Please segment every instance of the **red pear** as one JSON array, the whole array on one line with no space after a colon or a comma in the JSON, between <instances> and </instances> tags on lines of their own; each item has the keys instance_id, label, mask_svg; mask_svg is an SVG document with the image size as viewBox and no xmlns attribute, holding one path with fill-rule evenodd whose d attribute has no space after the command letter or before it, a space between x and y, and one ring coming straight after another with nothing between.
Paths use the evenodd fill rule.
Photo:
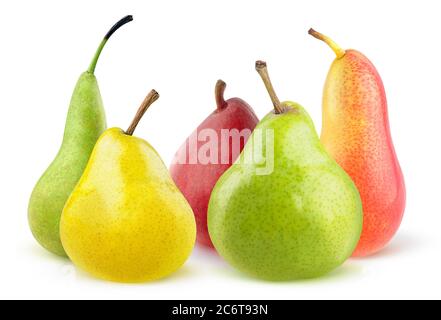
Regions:
<instances>
[{"instance_id":1,"label":"red pear","mask_svg":"<svg viewBox=\"0 0 441 320\"><path fill-rule=\"evenodd\" d=\"M217 181L230 166L236 161L252 132L259 121L252 108L244 100L237 98L233 98L226 101L223 96L226 86L225 82L219 80L216 85L215 93L217 109L209 115L187 139L177 152L170 169L173 179L192 207L196 218L197 226L197 237L198 243L204 246L213 248L207 225L207 212L209 200L213 189Z\"/></svg>"},{"instance_id":2,"label":"red pear","mask_svg":"<svg viewBox=\"0 0 441 320\"><path fill-rule=\"evenodd\" d=\"M390 130L386 93L381 77L372 62L360 52L355 50L344 50L328 37L312 29L310 34L328 44L333 50L337 56L330 69L325 86L323 101L323 126L321 140L327 150L351 177L358 188L361 196L364 214L364 223L362 235L354 256L362 257L374 254L383 249L391 240L399 228L404 214L406 199L406 194L404 178L395 150Z\"/></svg>"}]
</instances>

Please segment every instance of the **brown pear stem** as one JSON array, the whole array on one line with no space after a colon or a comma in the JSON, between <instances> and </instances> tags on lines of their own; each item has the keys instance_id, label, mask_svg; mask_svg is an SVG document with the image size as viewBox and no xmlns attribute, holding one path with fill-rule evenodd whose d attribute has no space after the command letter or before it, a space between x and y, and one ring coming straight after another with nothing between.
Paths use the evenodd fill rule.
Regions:
<instances>
[{"instance_id":1,"label":"brown pear stem","mask_svg":"<svg viewBox=\"0 0 441 320\"><path fill-rule=\"evenodd\" d=\"M227 107L227 103L224 98L224 93L226 88L226 84L224 81L220 80L218 80L216 84L215 91L215 95L217 107L217 109L220 111Z\"/></svg>"},{"instance_id":2,"label":"brown pear stem","mask_svg":"<svg viewBox=\"0 0 441 320\"><path fill-rule=\"evenodd\" d=\"M276 114L280 114L284 112L283 107L275 92L274 88L270 79L268 71L266 62L262 61L257 61L256 64L256 69L263 81L269 94L275 109Z\"/></svg>"},{"instance_id":3,"label":"brown pear stem","mask_svg":"<svg viewBox=\"0 0 441 320\"><path fill-rule=\"evenodd\" d=\"M147 96L144 100L137 112L129 128L127 129L126 134L132 136L134 133L140 121L146 112L153 103L159 98L159 93L154 90L152 90Z\"/></svg>"},{"instance_id":4,"label":"brown pear stem","mask_svg":"<svg viewBox=\"0 0 441 320\"><path fill-rule=\"evenodd\" d=\"M346 51L343 49L335 42L330 38L311 28L308 33L312 36L326 43L335 53L338 59L342 58L346 55Z\"/></svg>"}]
</instances>

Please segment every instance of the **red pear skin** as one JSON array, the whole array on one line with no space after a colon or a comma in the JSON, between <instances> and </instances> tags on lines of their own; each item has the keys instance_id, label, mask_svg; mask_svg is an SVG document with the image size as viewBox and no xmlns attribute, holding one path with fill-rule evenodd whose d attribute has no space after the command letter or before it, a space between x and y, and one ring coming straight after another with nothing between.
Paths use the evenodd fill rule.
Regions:
<instances>
[{"instance_id":1,"label":"red pear skin","mask_svg":"<svg viewBox=\"0 0 441 320\"><path fill-rule=\"evenodd\" d=\"M353 255L359 257L371 255L383 249L390 241L398 230L402 220L405 208L406 196L404 179L396 154L391 136L386 95L382 80L377 70L370 60L360 52L353 50L342 51L334 42L320 34L312 34L328 43L337 54L337 59L333 62L326 81L323 100L323 125L321 139L327 150L352 178L359 190L362 200L364 215L364 224L361 239Z\"/></svg>"},{"instance_id":2,"label":"red pear skin","mask_svg":"<svg viewBox=\"0 0 441 320\"><path fill-rule=\"evenodd\" d=\"M225 154L229 154L228 161L221 162L221 140L222 130L228 130L237 129L239 132L248 129L250 134L254 129L259 121L252 108L244 101L238 98L234 98L224 101L223 94L226 86L223 81L218 81L216 88L216 95L217 109L207 117L184 143L177 152L170 169L171 175L176 184L192 207L196 218L197 226L197 241L200 245L211 248L214 248L208 232L207 219L207 215L208 205L212 191L215 185L224 172L229 169L236 160L246 143L248 136L244 138L240 139L240 152L233 150L233 140L229 138L229 148ZM219 159L219 163L202 164L198 159L197 163L190 163L191 151L191 138L197 136L203 129L210 129L217 133L218 140L216 157ZM206 144L206 141L197 141L197 147L193 153L199 153L202 146ZM178 159L186 159L185 164Z\"/></svg>"}]
</instances>

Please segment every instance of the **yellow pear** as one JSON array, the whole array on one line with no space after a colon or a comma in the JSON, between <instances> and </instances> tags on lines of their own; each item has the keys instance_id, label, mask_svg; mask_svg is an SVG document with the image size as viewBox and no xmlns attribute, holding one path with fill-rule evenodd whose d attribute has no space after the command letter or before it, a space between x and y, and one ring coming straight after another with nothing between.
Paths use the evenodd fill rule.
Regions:
<instances>
[{"instance_id":1,"label":"yellow pear","mask_svg":"<svg viewBox=\"0 0 441 320\"><path fill-rule=\"evenodd\" d=\"M130 283L152 281L165 277L178 270L189 257L194 247L196 236L196 226L193 211L172 180L164 163L156 151L148 142L132 136L140 120L150 105L160 97L154 89L147 97L141 106L130 128L125 132L117 127L105 131L98 141L96 145L83 175L66 204L62 214L60 229L62 244L67 254L76 266L97 277L112 281Z\"/></svg>"}]
</instances>

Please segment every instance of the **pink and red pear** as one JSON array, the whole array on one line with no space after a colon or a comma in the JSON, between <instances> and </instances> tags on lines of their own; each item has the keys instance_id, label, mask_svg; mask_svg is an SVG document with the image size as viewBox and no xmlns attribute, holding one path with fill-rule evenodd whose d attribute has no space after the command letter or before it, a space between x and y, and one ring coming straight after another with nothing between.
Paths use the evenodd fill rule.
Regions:
<instances>
[{"instance_id":1,"label":"pink and red pear","mask_svg":"<svg viewBox=\"0 0 441 320\"><path fill-rule=\"evenodd\" d=\"M186 140L179 149L171 165L170 170L173 179L190 204L195 214L197 225L197 242L202 246L214 248L208 232L207 219L208 205L213 188L219 179L231 166L236 161L243 149L249 137L259 121L252 108L243 100L239 98L224 99L224 92L226 88L226 83L221 80L216 83L215 94L217 108L197 128Z\"/></svg>"},{"instance_id":2,"label":"pink and red pear","mask_svg":"<svg viewBox=\"0 0 441 320\"><path fill-rule=\"evenodd\" d=\"M385 90L381 77L374 65L366 56L355 50L344 50L328 37L312 29L308 32L313 36L327 43L333 50L337 56L332 65L328 74L324 90L323 103L323 124L321 140L327 150L352 178L359 190L362 200L364 215L364 223L362 235L354 256L365 256L373 254L384 248L397 232L403 217L406 195L404 179L394 147L391 135L388 114L388 107Z\"/></svg>"}]
</instances>

